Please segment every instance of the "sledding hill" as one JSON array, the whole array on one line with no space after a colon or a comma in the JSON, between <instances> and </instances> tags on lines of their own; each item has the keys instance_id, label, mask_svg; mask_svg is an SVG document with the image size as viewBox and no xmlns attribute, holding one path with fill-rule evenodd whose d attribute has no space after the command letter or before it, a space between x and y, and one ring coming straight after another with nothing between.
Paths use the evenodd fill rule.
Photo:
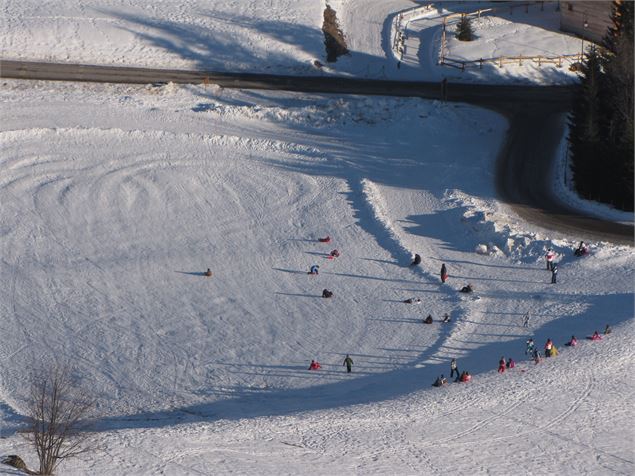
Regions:
<instances>
[{"instance_id":1,"label":"sledding hill","mask_svg":"<svg viewBox=\"0 0 635 476\"><path fill-rule=\"evenodd\" d=\"M586 420L572 420L610 378L622 381L622 367L633 359L627 352L598 377L591 374L584 359L563 358L526 378L517 371L506 386L483 374L494 368L501 355L522 359L526 337L563 339L633 319L631 249L595 243L590 257L575 260L569 251L575 240L554 242L527 232L494 199L492 169L505 125L501 117L472 107L415 100L315 97L209 90L202 88L29 85L10 81L2 94L6 107L2 134L2 245L0 302L3 334L12 336L1 348L0 370L7 453L21 447L14 434L17 413L23 411L31 371L51 362L72 363L81 382L96 395L103 418L99 423L107 445L125 462L131 457L117 443L124 436L160 446L179 432L201 440L201 432L259 440L281 426L294 425L296 438L267 439L265 454L282 458L257 472L275 473L293 450L292 464L306 465L306 451L315 452L314 472L428 472L440 467L431 447L436 440L450 448L469 448L483 430L513 442L514 453L532 451L535 439L515 436L523 421L535 422L540 411L580 432ZM434 394L429 385L438 374L447 373L451 356L477 377L469 391L457 384ZM548 245L560 253L560 283L551 286L542 256ZM161 460L129 468L130 472L190 472L192 468ZM370 447L361 466L351 466L330 453L340 443L348 456L361 445ZM247 472L257 471L240 455L225 464L213 457L205 462ZM98 457L80 463L86 472L118 472ZM563 464L580 454L578 444L556 435L564 453ZM620 408L632 386L603 399L610 408ZM449 325L420 323L429 312L436 318L447 312L453 319ZM463 297L455 291L468 282L475 284L476 296ZM451 279L443 286L437 277L442 261L447 264ZM354 358L353 375L347 375L341 365L346 352ZM570 407L548 403L567 388ZM333 419L355 404L354 420ZM628 468L627 448L621 444L619 468ZM307 372L308 362L316 357L324 370ZM413 252L422 254L421 266L408 267ZM530 461L541 471L548 467L548 457ZM477 244L489 244L490 255L475 254ZM205 450L187 446L175 459ZM423 299L421 306L402 303L411 295ZM305 274L313 263L321 265L318 277ZM343 256L329 261L324 256L335 247ZM530 328L520 327L525 312L531 311ZM319 297L325 287L336 293L332 300ZM485 457L478 464L506 469ZM601 451L595 435L584 444ZM328 245L316 240L326 234L333 239ZM405 446L387 444L397 437ZM619 331L630 336L631 324ZM210 266L213 277L201 275Z\"/></svg>"}]
</instances>

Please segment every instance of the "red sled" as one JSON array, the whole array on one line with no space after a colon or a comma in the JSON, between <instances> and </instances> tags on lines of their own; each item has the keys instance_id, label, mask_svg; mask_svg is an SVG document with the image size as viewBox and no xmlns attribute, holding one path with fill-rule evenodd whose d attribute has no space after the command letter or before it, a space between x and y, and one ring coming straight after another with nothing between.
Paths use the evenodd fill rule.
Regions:
<instances>
[{"instance_id":1,"label":"red sled","mask_svg":"<svg viewBox=\"0 0 635 476\"><path fill-rule=\"evenodd\" d=\"M330 243L331 239L330 236L328 236L324 238L319 238L318 241L322 243Z\"/></svg>"}]
</instances>

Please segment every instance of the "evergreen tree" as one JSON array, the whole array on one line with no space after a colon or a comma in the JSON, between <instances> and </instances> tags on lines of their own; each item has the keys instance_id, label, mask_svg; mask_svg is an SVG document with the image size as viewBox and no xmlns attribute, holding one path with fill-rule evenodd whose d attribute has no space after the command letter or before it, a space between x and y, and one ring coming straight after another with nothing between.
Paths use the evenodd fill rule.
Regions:
<instances>
[{"instance_id":1,"label":"evergreen tree","mask_svg":"<svg viewBox=\"0 0 635 476\"><path fill-rule=\"evenodd\" d=\"M605 48L590 48L583 62L580 85L571 115L569 139L576 187L581 196L606 202L627 210L633 210L633 81L633 1L614 1L611 18L613 23L603 41Z\"/></svg>"},{"instance_id":2,"label":"evergreen tree","mask_svg":"<svg viewBox=\"0 0 635 476\"><path fill-rule=\"evenodd\" d=\"M456 32L456 38L461 41L472 41L474 38L474 34L471 25L471 20L467 15L463 15L457 25Z\"/></svg>"}]
</instances>

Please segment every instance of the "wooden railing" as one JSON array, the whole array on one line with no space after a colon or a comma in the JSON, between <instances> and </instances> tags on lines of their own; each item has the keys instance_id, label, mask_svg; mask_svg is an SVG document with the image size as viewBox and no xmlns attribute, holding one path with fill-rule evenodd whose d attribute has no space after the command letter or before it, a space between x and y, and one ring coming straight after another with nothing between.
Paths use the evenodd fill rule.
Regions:
<instances>
[{"instance_id":1,"label":"wooden railing","mask_svg":"<svg viewBox=\"0 0 635 476\"><path fill-rule=\"evenodd\" d=\"M482 70L483 64L492 63L502 68L506 64L517 64L522 67L523 62L528 62L537 63L539 67L545 64L554 64L558 67L562 67L564 62L582 62L583 56L581 53L553 56L545 56L541 55L531 56L525 56L521 55L515 56L502 56L491 58L481 58L477 60L461 60L452 58L446 56L441 64L459 69L463 71L468 67L477 66Z\"/></svg>"}]
</instances>

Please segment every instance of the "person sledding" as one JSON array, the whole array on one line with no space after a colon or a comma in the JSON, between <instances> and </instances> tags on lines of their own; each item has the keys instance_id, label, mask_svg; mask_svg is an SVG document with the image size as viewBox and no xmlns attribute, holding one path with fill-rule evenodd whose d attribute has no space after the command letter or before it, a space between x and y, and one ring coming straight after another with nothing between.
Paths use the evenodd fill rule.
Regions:
<instances>
[{"instance_id":1,"label":"person sledding","mask_svg":"<svg viewBox=\"0 0 635 476\"><path fill-rule=\"evenodd\" d=\"M322 243L330 243L331 241L330 235L329 237L327 234L327 236L323 238L319 238L318 241Z\"/></svg>"},{"instance_id":2,"label":"person sledding","mask_svg":"<svg viewBox=\"0 0 635 476\"><path fill-rule=\"evenodd\" d=\"M424 324L432 324L433 322L433 318L431 314L429 314L423 321Z\"/></svg>"},{"instance_id":3,"label":"person sledding","mask_svg":"<svg viewBox=\"0 0 635 476\"><path fill-rule=\"evenodd\" d=\"M324 289L322 293L322 297L325 298L329 298L333 297L333 292L328 290L329 289Z\"/></svg>"},{"instance_id":4,"label":"person sledding","mask_svg":"<svg viewBox=\"0 0 635 476\"><path fill-rule=\"evenodd\" d=\"M432 385L436 387L441 387L445 385L447 385L447 380L444 376L443 373L442 375L438 377Z\"/></svg>"},{"instance_id":5,"label":"person sledding","mask_svg":"<svg viewBox=\"0 0 635 476\"><path fill-rule=\"evenodd\" d=\"M565 343L566 346L575 347L577 344L577 340L575 336L573 334L571 338L567 343Z\"/></svg>"},{"instance_id":6,"label":"person sledding","mask_svg":"<svg viewBox=\"0 0 635 476\"><path fill-rule=\"evenodd\" d=\"M506 363L507 369L511 369L515 368L515 361L510 357L507 361L507 365Z\"/></svg>"},{"instance_id":7,"label":"person sledding","mask_svg":"<svg viewBox=\"0 0 635 476\"><path fill-rule=\"evenodd\" d=\"M419 254L415 254L410 266L415 266L420 264L421 262L421 257Z\"/></svg>"},{"instance_id":8,"label":"person sledding","mask_svg":"<svg viewBox=\"0 0 635 476\"><path fill-rule=\"evenodd\" d=\"M207 277L211 277L212 275L211 269L209 268L202 274Z\"/></svg>"},{"instance_id":9,"label":"person sledding","mask_svg":"<svg viewBox=\"0 0 635 476\"><path fill-rule=\"evenodd\" d=\"M467 285L462 288L461 288L459 292L464 293L473 293L474 289L472 285L471 284L467 284Z\"/></svg>"},{"instance_id":10,"label":"person sledding","mask_svg":"<svg viewBox=\"0 0 635 476\"><path fill-rule=\"evenodd\" d=\"M340 256L340 254L339 250L335 249L331 251L329 255L329 258L332 259L336 258Z\"/></svg>"},{"instance_id":11,"label":"person sledding","mask_svg":"<svg viewBox=\"0 0 635 476\"><path fill-rule=\"evenodd\" d=\"M506 369L506 361L504 357L501 357L500 361L499 359L498 373L504 373Z\"/></svg>"},{"instance_id":12,"label":"person sledding","mask_svg":"<svg viewBox=\"0 0 635 476\"><path fill-rule=\"evenodd\" d=\"M445 313L443 318L442 323L446 324L451 322L451 318L449 314L447 313Z\"/></svg>"},{"instance_id":13,"label":"person sledding","mask_svg":"<svg viewBox=\"0 0 635 476\"><path fill-rule=\"evenodd\" d=\"M313 275L318 275L319 273L319 265L315 265L315 264L310 267L310 271L306 274Z\"/></svg>"},{"instance_id":14,"label":"person sledding","mask_svg":"<svg viewBox=\"0 0 635 476\"><path fill-rule=\"evenodd\" d=\"M592 336L589 339L593 341L598 341L602 339L601 335L599 334L597 330L596 330Z\"/></svg>"},{"instance_id":15,"label":"person sledding","mask_svg":"<svg viewBox=\"0 0 635 476\"><path fill-rule=\"evenodd\" d=\"M317 370L321 369L321 367L320 363L312 359L309 367L308 370Z\"/></svg>"},{"instance_id":16,"label":"person sledding","mask_svg":"<svg viewBox=\"0 0 635 476\"><path fill-rule=\"evenodd\" d=\"M551 357L555 357L558 356L558 350L555 344L553 344L551 350Z\"/></svg>"},{"instance_id":17,"label":"person sledding","mask_svg":"<svg viewBox=\"0 0 635 476\"><path fill-rule=\"evenodd\" d=\"M463 383L467 383L470 382L472 377L471 376L468 371L463 371L459 380L459 381Z\"/></svg>"},{"instance_id":18,"label":"person sledding","mask_svg":"<svg viewBox=\"0 0 635 476\"><path fill-rule=\"evenodd\" d=\"M442 283L445 283L448 277L448 274L447 269L445 263L443 263L441 268L440 275L440 276Z\"/></svg>"},{"instance_id":19,"label":"person sledding","mask_svg":"<svg viewBox=\"0 0 635 476\"><path fill-rule=\"evenodd\" d=\"M580 257L585 256L589 254L589 250L587 245L582 241L581 241L578 247L574 252L574 256Z\"/></svg>"},{"instance_id":20,"label":"person sledding","mask_svg":"<svg viewBox=\"0 0 635 476\"><path fill-rule=\"evenodd\" d=\"M414 298L409 298L403 301L404 303L411 304L421 304L421 302L422 302L420 298L416 298L412 297Z\"/></svg>"}]
</instances>

